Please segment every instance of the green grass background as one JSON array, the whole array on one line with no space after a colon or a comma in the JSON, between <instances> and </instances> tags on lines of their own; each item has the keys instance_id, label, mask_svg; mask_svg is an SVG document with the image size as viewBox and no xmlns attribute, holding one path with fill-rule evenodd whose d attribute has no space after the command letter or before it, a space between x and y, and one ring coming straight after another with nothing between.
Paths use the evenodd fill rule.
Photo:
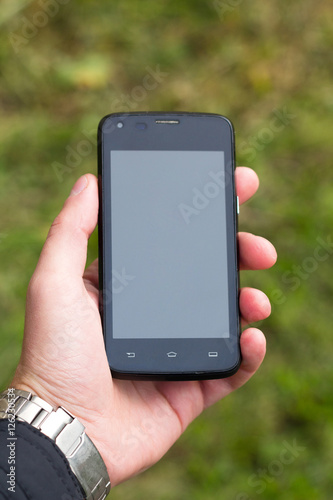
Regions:
<instances>
[{"instance_id":1,"label":"green grass background","mask_svg":"<svg viewBox=\"0 0 333 500\"><path fill-rule=\"evenodd\" d=\"M332 368L333 284L332 230L333 214L333 91L332 86L333 6L330 0L221 0L217 2L201 0L175 0L53 1L54 8L42 16L48 2L9 0L0 3L0 100L1 104L0 205L1 215L0 238L1 277L0 282L0 383L3 388L10 379L18 360L23 332L25 292L49 227L79 174L97 171L95 146L75 165L58 176L53 162L66 164L67 147L77 149L87 133L93 143L97 124L103 115L123 109L117 102L129 94L131 110L173 110L214 112L228 116L236 126L237 163L253 167L262 179L259 193L241 209L240 228L272 239L279 253L278 263L272 270L242 273L242 284L262 288L272 300L273 315L260 325L268 337L268 352L263 365L251 382L197 419L161 462L150 470L114 489L109 497L117 500L168 499L293 500L321 500L333 497L333 372ZM142 83L148 69L158 66L168 75L139 102L134 88ZM303 447L288 465L280 461L287 443L294 442ZM97 256L97 234L90 241L89 262ZM284 113L285 123L273 131L277 113ZM29 21L41 27L27 29ZM329 242L326 250L319 241Z\"/></svg>"}]
</instances>

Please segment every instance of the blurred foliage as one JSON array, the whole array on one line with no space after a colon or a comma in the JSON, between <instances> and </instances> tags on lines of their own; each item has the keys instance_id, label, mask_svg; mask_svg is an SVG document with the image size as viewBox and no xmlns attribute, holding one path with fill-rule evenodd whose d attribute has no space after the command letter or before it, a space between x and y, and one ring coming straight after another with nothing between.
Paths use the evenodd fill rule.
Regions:
<instances>
[{"instance_id":1,"label":"blurred foliage","mask_svg":"<svg viewBox=\"0 0 333 500\"><path fill-rule=\"evenodd\" d=\"M333 5L329 0L272 0L266 3L259 0L180 0L52 1L13 0L1 3L0 100L2 106L0 172L0 256L1 260L0 301L1 332L0 379L2 387L9 381L19 358L23 330L25 293L47 231L76 178L86 171L96 172L95 130L102 115L123 109L204 111L224 114L234 122L237 136L237 162L254 167L261 179L260 193L241 209L240 228L270 238L278 249L279 261L271 271L243 273L242 283L263 289L272 299L273 315L261 325L268 337L268 354L256 378L200 417L155 468L114 489L112 499L211 499L252 500L256 498L294 500L320 500L332 497L333 399L332 341L329 332L333 323L332 236L333 203L332 134L333 91L332 86ZM167 75L155 89L140 94L136 88L142 85L146 72L157 67ZM303 448L289 464L282 464L280 457L287 443L293 447L294 440ZM97 257L97 234L92 235L88 260ZM67 154L80 150L60 175L53 162L66 166Z\"/></svg>"}]
</instances>

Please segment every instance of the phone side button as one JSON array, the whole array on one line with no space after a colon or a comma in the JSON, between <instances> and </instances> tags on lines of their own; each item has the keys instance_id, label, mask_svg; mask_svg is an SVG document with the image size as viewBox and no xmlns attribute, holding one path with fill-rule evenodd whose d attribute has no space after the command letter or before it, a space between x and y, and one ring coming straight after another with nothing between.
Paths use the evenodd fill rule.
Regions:
<instances>
[{"instance_id":1,"label":"phone side button","mask_svg":"<svg viewBox=\"0 0 333 500\"><path fill-rule=\"evenodd\" d=\"M239 216L240 210L239 197L237 195L236 200L236 207L237 213Z\"/></svg>"}]
</instances>

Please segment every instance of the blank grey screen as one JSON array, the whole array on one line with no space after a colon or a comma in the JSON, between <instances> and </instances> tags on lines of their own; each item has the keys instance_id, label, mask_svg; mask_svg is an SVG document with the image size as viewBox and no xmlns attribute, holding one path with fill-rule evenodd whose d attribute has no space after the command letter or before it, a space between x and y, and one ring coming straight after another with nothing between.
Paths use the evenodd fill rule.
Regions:
<instances>
[{"instance_id":1,"label":"blank grey screen","mask_svg":"<svg viewBox=\"0 0 333 500\"><path fill-rule=\"evenodd\" d=\"M206 151L118 151L111 151L111 207L112 241L112 304L113 338L214 338L229 337L229 316L224 178L224 152Z\"/></svg>"}]
</instances>

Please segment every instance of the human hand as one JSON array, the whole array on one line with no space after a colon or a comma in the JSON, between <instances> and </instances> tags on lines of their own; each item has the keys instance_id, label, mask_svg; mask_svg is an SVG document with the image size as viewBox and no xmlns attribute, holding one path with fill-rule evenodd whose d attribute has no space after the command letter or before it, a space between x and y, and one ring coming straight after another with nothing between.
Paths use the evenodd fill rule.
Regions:
<instances>
[{"instance_id":1,"label":"human hand","mask_svg":"<svg viewBox=\"0 0 333 500\"><path fill-rule=\"evenodd\" d=\"M202 381L170 382L126 381L112 379L105 351L98 305L98 265L97 260L85 271L88 238L96 226L98 210L97 179L89 173L78 180L51 228L28 289L24 339L21 358L11 386L32 392L56 407L62 405L84 424L87 432L104 459L113 486L149 467L162 457L195 417L206 408L242 385L256 372L265 355L265 336L257 328L246 328L241 337L242 362L237 374L225 379ZM275 249L266 239L246 233L239 233L240 269L264 269L273 265L276 259ZM268 299L261 291L247 288L240 291L240 307L243 325L263 319L271 313ZM254 194L258 186L258 178L251 169L240 167L236 169L237 192L241 204Z\"/></svg>"}]
</instances>

